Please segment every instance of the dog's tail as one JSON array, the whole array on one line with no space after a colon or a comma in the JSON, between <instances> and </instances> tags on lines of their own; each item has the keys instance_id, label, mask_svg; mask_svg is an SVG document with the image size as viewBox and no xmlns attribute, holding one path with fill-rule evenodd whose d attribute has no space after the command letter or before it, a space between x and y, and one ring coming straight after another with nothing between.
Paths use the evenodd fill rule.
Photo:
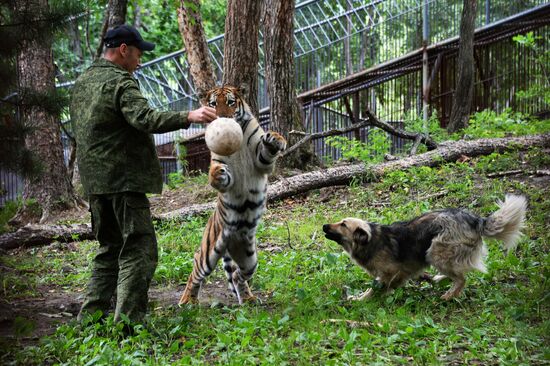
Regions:
<instances>
[{"instance_id":1,"label":"dog's tail","mask_svg":"<svg viewBox=\"0 0 550 366\"><path fill-rule=\"evenodd\" d=\"M482 233L483 236L488 237L495 238L503 241L503 247L509 251L515 248L519 239L522 235L521 230L524 226L524 222L527 205L527 199L523 196L511 195L507 195L504 202L499 201L498 203L499 209L488 217L485 221L484 227Z\"/></svg>"}]
</instances>

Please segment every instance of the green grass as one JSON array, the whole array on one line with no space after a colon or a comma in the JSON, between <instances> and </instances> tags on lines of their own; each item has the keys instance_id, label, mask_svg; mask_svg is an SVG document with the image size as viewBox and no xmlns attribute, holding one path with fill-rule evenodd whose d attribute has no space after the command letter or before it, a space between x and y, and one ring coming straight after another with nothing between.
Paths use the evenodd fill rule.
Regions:
<instances>
[{"instance_id":1,"label":"green grass","mask_svg":"<svg viewBox=\"0 0 550 366\"><path fill-rule=\"evenodd\" d=\"M121 326L109 322L82 327L72 324L61 326L53 336L41 340L40 345L12 350L8 357L22 364L209 364L290 364L295 365L318 364L328 365L369 364L448 364L453 362L487 364L541 364L549 361L548 336L548 242L548 189L533 187L514 179L488 179L485 175L495 163L502 169L514 169L522 164L518 153L484 157L469 163L447 164L439 168L417 168L389 174L380 181L365 187L356 183L324 203L317 200L319 194L314 192L305 203L291 205L288 201L272 204L258 231L259 241L270 246L279 246L283 251L260 251L259 267L251 288L269 296L266 304L237 307L169 307L151 312L146 328L139 328L134 336L123 339ZM448 303L438 299L449 283L434 285L414 282L388 296L378 296L366 302L350 302L345 300L346 293L356 293L370 286L373 280L345 256L336 244L323 238L320 230L323 223L353 215L384 223L406 219L430 209L452 206L465 207L484 216L496 209L495 201L507 192L525 193L530 201L527 228L516 252L505 255L497 242L489 241L488 274L470 273L464 296ZM36 284L58 285L69 290L82 286L86 279L87 265L93 252L93 242L80 244L77 251L41 248L7 263L20 269L32 268L33 274L27 280ZM200 217L182 223L172 222L157 224L160 258L154 286L173 285L184 282L192 267L192 254L198 246L206 218ZM45 274L64 265L78 269L76 277L68 277L61 273ZM535 158L541 151L533 150L527 160L536 162L534 169L547 160ZM449 191L446 195L433 199L417 199L442 190ZM361 324L356 328L330 319L350 320ZM5 294L23 293L22 287Z\"/></svg>"},{"instance_id":2,"label":"green grass","mask_svg":"<svg viewBox=\"0 0 550 366\"><path fill-rule=\"evenodd\" d=\"M4 206L0 210L0 234L2 234L9 231L8 222L15 214L20 204L20 201L7 201Z\"/></svg>"},{"instance_id":3,"label":"green grass","mask_svg":"<svg viewBox=\"0 0 550 366\"><path fill-rule=\"evenodd\" d=\"M523 153L494 154L462 163L449 163L436 168L423 167L389 173L377 182L365 186L359 180L323 201L320 192L311 192L307 200L296 202L289 200L270 204L257 233L262 248L280 248L276 250L260 250L258 270L252 281L252 289L268 299L262 304L238 306L173 306L151 309L145 327L137 327L134 336L123 337L122 324L113 324L110 317L105 323L82 326L75 323L60 326L55 334L32 346L7 345L0 362L25 365L42 364L78 365L204 365L358 365L441 364L525 365L550 364L550 294L548 280L550 273L550 202L548 185L523 177L487 178L489 172L518 169L548 169L550 158L539 148ZM497 208L496 201L509 192L525 194L529 200L527 224L517 250L507 255L498 242L489 240L488 273L470 273L463 297L447 302L439 299L450 283L430 284L413 281L388 296L376 296L368 301L352 302L345 300L346 295L358 293L373 285L372 279L343 253L338 245L323 238L321 225L350 215L385 224L407 219L432 209L448 207L464 207L480 215L488 215ZM78 291L86 282L96 242L82 242L72 250L60 244L0 257L4 265L19 271L3 281L3 296L10 300L34 295L40 285L58 287L66 291ZM199 244L207 217L196 217L186 221L156 223L159 245L159 262L153 287L172 287L184 283L191 270L193 254ZM219 267L212 277L224 277Z\"/></svg>"}]
</instances>

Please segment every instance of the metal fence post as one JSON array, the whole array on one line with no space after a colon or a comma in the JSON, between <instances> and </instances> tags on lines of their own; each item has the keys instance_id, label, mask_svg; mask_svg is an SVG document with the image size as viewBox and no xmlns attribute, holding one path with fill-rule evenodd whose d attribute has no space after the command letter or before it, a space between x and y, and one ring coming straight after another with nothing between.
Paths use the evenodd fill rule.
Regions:
<instances>
[{"instance_id":1,"label":"metal fence post","mask_svg":"<svg viewBox=\"0 0 550 366\"><path fill-rule=\"evenodd\" d=\"M429 102L427 99L429 94L428 89L429 76L429 72L428 53L427 48L429 41L429 37L428 0L424 0L423 9L423 19L422 23L423 29L423 36L422 45L423 49L422 68L422 84L423 106L423 122L424 120L423 128L425 133L428 133L427 129L428 113Z\"/></svg>"}]
</instances>

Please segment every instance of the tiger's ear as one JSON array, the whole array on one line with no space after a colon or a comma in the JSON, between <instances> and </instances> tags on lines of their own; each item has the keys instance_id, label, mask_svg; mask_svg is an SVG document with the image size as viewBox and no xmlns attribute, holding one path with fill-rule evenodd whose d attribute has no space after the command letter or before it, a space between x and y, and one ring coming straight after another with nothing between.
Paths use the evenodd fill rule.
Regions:
<instances>
[{"instance_id":1,"label":"tiger's ear","mask_svg":"<svg viewBox=\"0 0 550 366\"><path fill-rule=\"evenodd\" d=\"M209 103L208 102L210 91L200 90L197 92L197 96L201 105L205 106Z\"/></svg>"},{"instance_id":2,"label":"tiger's ear","mask_svg":"<svg viewBox=\"0 0 550 366\"><path fill-rule=\"evenodd\" d=\"M242 97L248 93L249 91L249 87L247 83L243 83L236 87L237 93Z\"/></svg>"}]
</instances>

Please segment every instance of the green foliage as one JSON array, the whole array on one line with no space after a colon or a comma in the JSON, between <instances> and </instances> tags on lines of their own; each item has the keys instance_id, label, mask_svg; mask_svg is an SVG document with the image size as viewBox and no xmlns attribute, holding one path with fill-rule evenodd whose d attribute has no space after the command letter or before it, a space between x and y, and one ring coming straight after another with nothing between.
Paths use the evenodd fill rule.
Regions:
<instances>
[{"instance_id":1,"label":"green foliage","mask_svg":"<svg viewBox=\"0 0 550 366\"><path fill-rule=\"evenodd\" d=\"M14 216L21 203L20 201L7 201L1 209L0 207L0 234L7 232L9 229L8 225L8 221Z\"/></svg>"},{"instance_id":2,"label":"green foliage","mask_svg":"<svg viewBox=\"0 0 550 366\"><path fill-rule=\"evenodd\" d=\"M59 72L59 82L72 81L89 66L93 60L97 48L100 42L100 37L107 0L85 2L85 11L70 24L71 28L66 37L57 38L53 48ZM151 0L137 0L128 2L128 7L126 23L137 26L145 39L156 44L155 50L143 53L142 62L146 62L182 49L183 43L178 27L177 10L180 6L180 0L155 1ZM201 3L201 14L206 37L210 39L224 33L225 24L226 0L215 0Z\"/></svg>"},{"instance_id":3,"label":"green foliage","mask_svg":"<svg viewBox=\"0 0 550 366\"><path fill-rule=\"evenodd\" d=\"M211 0L209 1L203 1L201 4L201 14L203 22L203 25L207 39L213 38L225 33L225 21L227 9L227 0Z\"/></svg>"},{"instance_id":4,"label":"green foliage","mask_svg":"<svg viewBox=\"0 0 550 366\"><path fill-rule=\"evenodd\" d=\"M545 133L550 131L550 119L540 120L525 114L506 109L501 114L488 109L483 111L474 113L470 118L469 126L465 129L450 136L441 126L436 113L432 114L426 124L421 117L411 113L406 117L405 130L416 133L424 133L426 126L429 137L440 143L449 140L459 140L465 137L471 139L516 136ZM374 163L382 161L384 156L389 150L391 143L383 131L376 129L369 136L369 143L365 143L342 136L333 136L326 139L327 145L340 149L344 159L353 159L363 161L367 163ZM407 142L403 150L407 151L412 147L412 142ZM417 153L426 152L426 146L420 145Z\"/></svg>"},{"instance_id":5,"label":"green foliage","mask_svg":"<svg viewBox=\"0 0 550 366\"><path fill-rule=\"evenodd\" d=\"M185 177L179 172L168 173L168 180L167 185L169 189L174 189L182 185L185 179Z\"/></svg>"},{"instance_id":6,"label":"green foliage","mask_svg":"<svg viewBox=\"0 0 550 366\"><path fill-rule=\"evenodd\" d=\"M408 114L405 118L404 126L406 131L417 133L426 133L433 139L437 142L441 142L448 139L448 135L445 129L440 127L441 123L440 122L436 111L434 110L428 120L426 124L422 117L413 113ZM427 131L425 131L425 124L427 128Z\"/></svg>"},{"instance_id":7,"label":"green foliage","mask_svg":"<svg viewBox=\"0 0 550 366\"><path fill-rule=\"evenodd\" d=\"M97 248L97 242L80 242L78 250L66 244L55 242L48 246L29 249L23 258L7 255L0 255L0 261L4 269L12 269L6 272L0 272L1 288L0 294L6 299L10 299L39 296L38 288L44 285L65 288L72 287L83 288L89 278L90 264Z\"/></svg>"},{"instance_id":8,"label":"green foliage","mask_svg":"<svg viewBox=\"0 0 550 366\"><path fill-rule=\"evenodd\" d=\"M179 147L179 153L177 156L177 158L184 172L189 173L188 171L189 163L187 159L187 148L185 144L178 141L176 141Z\"/></svg>"},{"instance_id":9,"label":"green foliage","mask_svg":"<svg viewBox=\"0 0 550 366\"><path fill-rule=\"evenodd\" d=\"M19 316L15 318L14 323L14 331L16 338L20 338L24 336L28 336L36 327L36 323L31 320L30 320Z\"/></svg>"},{"instance_id":10,"label":"green foliage","mask_svg":"<svg viewBox=\"0 0 550 366\"><path fill-rule=\"evenodd\" d=\"M460 139L464 134L473 138L490 138L510 136L518 136L530 134L542 133L550 131L550 120L538 120L521 113L506 109L502 113L498 113L491 110L486 110L473 114L470 119L468 127L460 132L451 136L452 139Z\"/></svg>"},{"instance_id":11,"label":"green foliage","mask_svg":"<svg viewBox=\"0 0 550 366\"><path fill-rule=\"evenodd\" d=\"M169 189L182 188L189 188L190 190L194 190L199 189L196 187L205 187L208 183L208 174L189 175L183 174L179 172L168 173L168 181L167 185Z\"/></svg>"},{"instance_id":12,"label":"green foliage","mask_svg":"<svg viewBox=\"0 0 550 366\"><path fill-rule=\"evenodd\" d=\"M368 163L375 163L383 160L385 154L389 152L391 146L391 142L385 132L377 129L370 130L368 137L368 143L364 143L360 141L341 136L333 136L329 137L325 140L328 145L340 149L344 159L354 159Z\"/></svg>"},{"instance_id":13,"label":"green foliage","mask_svg":"<svg viewBox=\"0 0 550 366\"><path fill-rule=\"evenodd\" d=\"M184 222L171 222L163 223L159 228L159 263L156 271L154 280L158 283L163 285L180 283L191 271L193 263L193 254L199 247L206 222L206 218L201 217L197 217Z\"/></svg>"},{"instance_id":14,"label":"green foliage","mask_svg":"<svg viewBox=\"0 0 550 366\"><path fill-rule=\"evenodd\" d=\"M523 35L516 35L512 39L522 47L531 51L534 56L531 56L536 62L537 67L534 78L538 81L531 85L528 89L517 92L516 95L520 100L526 100L531 102L535 102L539 99L543 100L545 104L550 105L550 71L548 66L550 63L550 50L544 47L544 42L543 37L533 35L535 34L531 31Z\"/></svg>"}]
</instances>

